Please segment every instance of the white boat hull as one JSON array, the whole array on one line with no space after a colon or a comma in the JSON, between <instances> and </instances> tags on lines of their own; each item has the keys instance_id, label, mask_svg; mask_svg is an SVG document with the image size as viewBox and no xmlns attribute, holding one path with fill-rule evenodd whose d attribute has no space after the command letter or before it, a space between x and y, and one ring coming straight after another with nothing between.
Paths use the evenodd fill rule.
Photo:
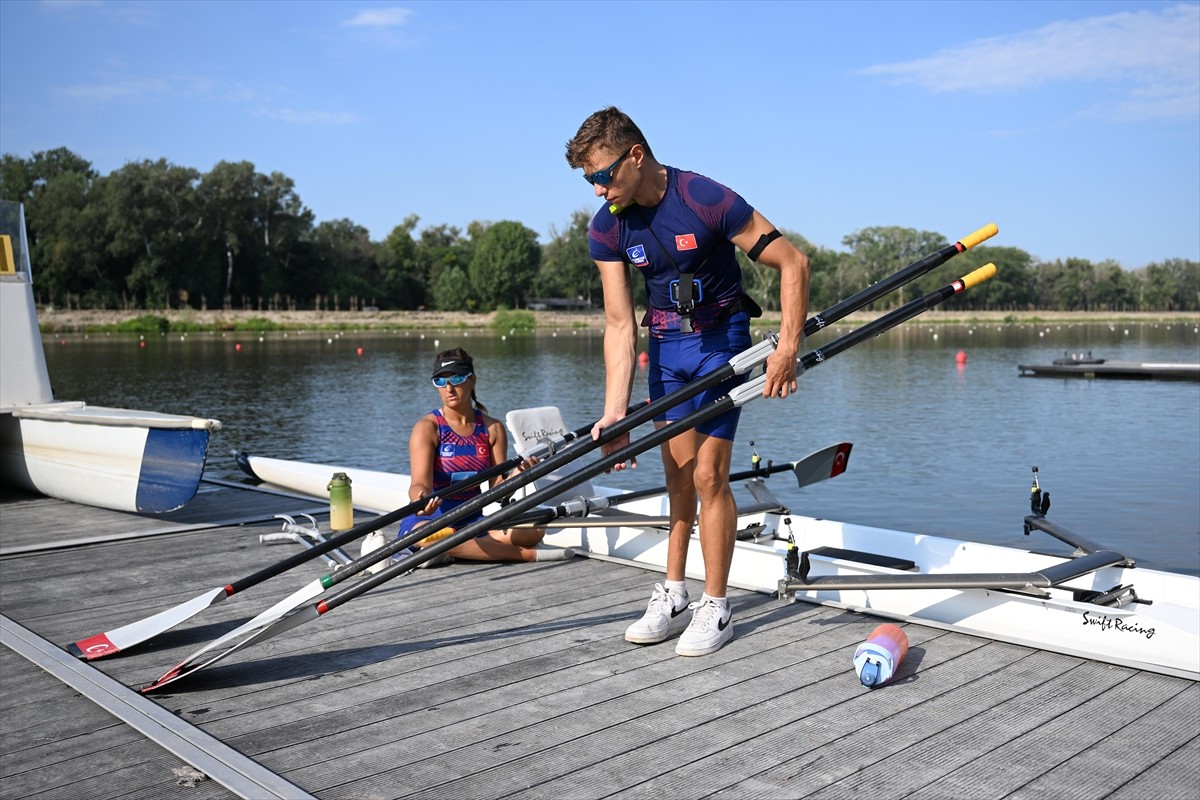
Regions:
<instances>
[{"instance_id":1,"label":"white boat hull","mask_svg":"<svg viewBox=\"0 0 1200 800\"><path fill-rule=\"evenodd\" d=\"M795 599L848 609L1200 681L1200 577L1139 568L1107 567L1038 594L994 589L884 589L796 592ZM827 547L912 561L916 569L909 572L812 554L812 577L824 575L1000 573L1032 573L1062 562L1062 558L1009 548L786 514L758 513L739 517L739 528L763 525L754 541L737 541L730 574L730 586L774 595L786 573L787 538L790 531L800 551L812 551ZM244 457L256 474L274 484L319 497L328 497L324 488L334 471L346 471L354 479L355 505L382 513L407 505L407 476L280 460ZM545 544L572 548L585 555L661 572L666 569L667 531L664 527L622 525L590 526L551 528ZM1131 585L1140 601L1117 607L1077 601L1074 592L1101 591ZM668 511L666 498L660 495L620 505L621 512L658 517ZM703 581L704 569L698 540L688 549L687 577ZM597 494L617 496L620 491L597 487Z\"/></svg>"},{"instance_id":2,"label":"white boat hull","mask_svg":"<svg viewBox=\"0 0 1200 800\"><path fill-rule=\"evenodd\" d=\"M89 406L79 403L54 403L20 407L0 416L0 466L7 484L68 501L129 512L158 514L178 509L192 499L201 480L211 432L219 428L218 422L201 418Z\"/></svg>"}]
</instances>

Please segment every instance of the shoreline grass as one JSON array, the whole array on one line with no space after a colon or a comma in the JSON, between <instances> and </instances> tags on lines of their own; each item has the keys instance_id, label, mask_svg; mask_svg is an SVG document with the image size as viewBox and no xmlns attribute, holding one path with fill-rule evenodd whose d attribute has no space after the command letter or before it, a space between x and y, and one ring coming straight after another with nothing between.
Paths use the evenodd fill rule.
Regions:
<instances>
[{"instance_id":1,"label":"shoreline grass","mask_svg":"<svg viewBox=\"0 0 1200 800\"><path fill-rule=\"evenodd\" d=\"M457 330L503 334L552 330L604 330L603 311L570 312L510 310L482 313L423 311L262 311L208 310L122 311L84 310L39 310L39 325L43 334L90 333L156 334L202 332L234 332L404 330ZM1200 324L1200 312L1176 312L963 311L934 309L920 316L924 324L1139 324L1143 323ZM778 329L779 314L770 312L753 322L754 329ZM842 324L864 324L886 312L857 312L848 316Z\"/></svg>"}]
</instances>

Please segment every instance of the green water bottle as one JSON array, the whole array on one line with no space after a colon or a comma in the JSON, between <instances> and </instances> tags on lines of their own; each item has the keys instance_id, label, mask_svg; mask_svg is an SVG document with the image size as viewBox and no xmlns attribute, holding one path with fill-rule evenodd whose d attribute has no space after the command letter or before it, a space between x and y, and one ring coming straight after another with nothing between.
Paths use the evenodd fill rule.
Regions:
<instances>
[{"instance_id":1,"label":"green water bottle","mask_svg":"<svg viewBox=\"0 0 1200 800\"><path fill-rule=\"evenodd\" d=\"M330 528L334 531L348 530L354 526L351 481L348 475L342 471L333 475L331 480L327 487L330 501Z\"/></svg>"}]
</instances>

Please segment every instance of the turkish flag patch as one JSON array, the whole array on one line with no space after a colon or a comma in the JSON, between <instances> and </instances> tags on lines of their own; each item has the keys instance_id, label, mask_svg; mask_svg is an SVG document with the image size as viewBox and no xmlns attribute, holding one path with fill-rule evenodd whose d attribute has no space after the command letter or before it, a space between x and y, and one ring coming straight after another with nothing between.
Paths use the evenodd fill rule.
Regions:
<instances>
[{"instance_id":1,"label":"turkish flag patch","mask_svg":"<svg viewBox=\"0 0 1200 800\"><path fill-rule=\"evenodd\" d=\"M682 251L693 250L697 249L696 239L694 234L684 234L682 235L676 235L675 239L677 250Z\"/></svg>"},{"instance_id":2,"label":"turkish flag patch","mask_svg":"<svg viewBox=\"0 0 1200 800\"><path fill-rule=\"evenodd\" d=\"M477 457L487 457L489 452L489 446L487 445L481 444L477 446Z\"/></svg>"}]
</instances>

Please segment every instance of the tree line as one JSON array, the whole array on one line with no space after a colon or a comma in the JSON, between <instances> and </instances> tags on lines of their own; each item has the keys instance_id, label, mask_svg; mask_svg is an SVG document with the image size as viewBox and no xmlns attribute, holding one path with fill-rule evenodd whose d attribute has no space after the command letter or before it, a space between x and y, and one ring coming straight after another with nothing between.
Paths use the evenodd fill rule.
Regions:
<instances>
[{"instance_id":1,"label":"tree line","mask_svg":"<svg viewBox=\"0 0 1200 800\"><path fill-rule=\"evenodd\" d=\"M419 216L409 214L381 241L372 241L367 229L348 219L317 222L286 174L260 174L251 162L221 162L205 173L164 160L131 162L103 176L87 160L63 147L22 157L0 155L0 199L25 203L36 298L42 306L119 309L212 308L266 310L434 309L477 312L526 307L532 298L566 298L579 305L601 305L599 274L588 254L589 209L574 210L564 231L552 230L547 244L519 221L471 222L466 231L444 224L418 228ZM1127 271L1115 262L1072 258L1042 262L1019 248L981 245L955 259L955 275L990 261L998 266L997 276L956 301L965 310L1060 311L1200 311L1200 262L1174 258ZM945 245L948 239L940 233L893 226L866 227L842 238L843 251L813 246L798 232L781 231L811 257L813 271L809 303L822 309ZM747 291L767 310L778 310L778 274L740 255ZM945 284L950 278L939 270L875 305L882 310ZM641 281L634 281L637 303L646 302Z\"/></svg>"}]
</instances>

